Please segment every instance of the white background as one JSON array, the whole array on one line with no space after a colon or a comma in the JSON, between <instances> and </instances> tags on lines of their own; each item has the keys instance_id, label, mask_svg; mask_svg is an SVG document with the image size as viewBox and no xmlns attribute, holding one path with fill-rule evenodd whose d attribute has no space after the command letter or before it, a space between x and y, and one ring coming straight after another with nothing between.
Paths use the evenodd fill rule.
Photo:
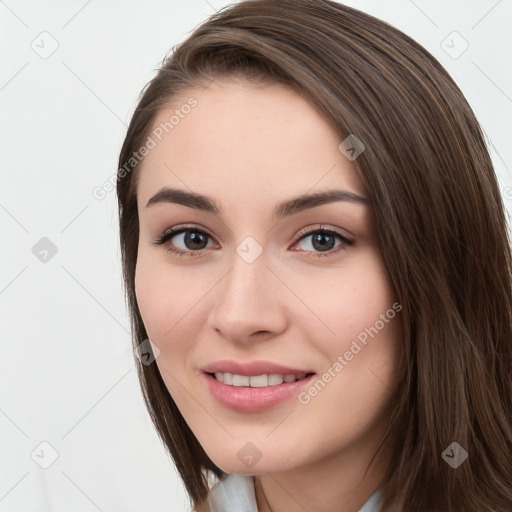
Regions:
<instances>
[{"instance_id":1,"label":"white background","mask_svg":"<svg viewBox=\"0 0 512 512\"><path fill-rule=\"evenodd\" d=\"M0 293L0 512L31 511L189 511L185 491L151 424L140 394L132 353L121 276L115 190L101 200L94 199L91 191L116 173L118 154L140 90L155 72L165 54L203 20L230 2L210 0L124 1L89 0L55 1L0 0L0 145L1 150L0 224L1 234ZM396 26L425 46L449 71L463 91L487 134L509 212L512 205L510 184L512 116L511 0L404 0L388 2L355 0L346 2ZM46 263L39 260L31 250L42 237L48 237L58 250ZM47 443L59 454L57 460L45 470L36 463L51 459L52 450ZM457 31L470 46L459 58L452 58L464 42L451 32ZM58 43L55 53L44 59L32 48L47 49Z\"/></svg>"}]
</instances>

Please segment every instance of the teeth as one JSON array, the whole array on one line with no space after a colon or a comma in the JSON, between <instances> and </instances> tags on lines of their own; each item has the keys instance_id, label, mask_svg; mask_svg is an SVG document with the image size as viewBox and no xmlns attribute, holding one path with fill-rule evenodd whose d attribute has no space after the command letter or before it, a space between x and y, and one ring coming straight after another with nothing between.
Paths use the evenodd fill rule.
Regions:
<instances>
[{"instance_id":1,"label":"teeth","mask_svg":"<svg viewBox=\"0 0 512 512\"><path fill-rule=\"evenodd\" d=\"M248 376L239 375L233 374L233 386L249 386L250 384L250 377Z\"/></svg>"},{"instance_id":2,"label":"teeth","mask_svg":"<svg viewBox=\"0 0 512 512\"><path fill-rule=\"evenodd\" d=\"M250 380L250 386L253 387L267 387L269 384L268 375L263 374L265 375L255 376L251 376L251 377L247 379Z\"/></svg>"},{"instance_id":3,"label":"teeth","mask_svg":"<svg viewBox=\"0 0 512 512\"><path fill-rule=\"evenodd\" d=\"M215 372L215 378L219 381L229 385L240 387L244 386L249 387L264 387L278 385L282 384L283 382L288 383L304 378L306 374L302 373L296 376L291 374L282 375L278 374L266 374L255 376L249 376L220 372Z\"/></svg>"},{"instance_id":4,"label":"teeth","mask_svg":"<svg viewBox=\"0 0 512 512\"><path fill-rule=\"evenodd\" d=\"M269 385L278 385L283 383L284 378L282 375L276 374L272 374L268 376L268 381Z\"/></svg>"}]
</instances>

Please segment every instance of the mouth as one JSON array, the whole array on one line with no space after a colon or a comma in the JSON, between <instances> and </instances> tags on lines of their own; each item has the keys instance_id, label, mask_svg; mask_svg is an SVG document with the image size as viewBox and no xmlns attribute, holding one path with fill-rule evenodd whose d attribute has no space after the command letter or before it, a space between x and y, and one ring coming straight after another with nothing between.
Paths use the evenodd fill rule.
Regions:
<instances>
[{"instance_id":1,"label":"mouth","mask_svg":"<svg viewBox=\"0 0 512 512\"><path fill-rule=\"evenodd\" d=\"M278 386L284 383L293 383L301 380L306 379L315 374L313 372L294 374L278 374L244 375L225 372L205 372L210 376L219 382L229 386L238 387L249 387L260 388Z\"/></svg>"},{"instance_id":2,"label":"mouth","mask_svg":"<svg viewBox=\"0 0 512 512\"><path fill-rule=\"evenodd\" d=\"M252 375L234 374L226 372L203 372L204 383L210 394L219 404L229 409L242 413L257 413L266 411L297 397L301 391L310 384L316 374L311 372L292 374L266 374Z\"/></svg>"}]
</instances>

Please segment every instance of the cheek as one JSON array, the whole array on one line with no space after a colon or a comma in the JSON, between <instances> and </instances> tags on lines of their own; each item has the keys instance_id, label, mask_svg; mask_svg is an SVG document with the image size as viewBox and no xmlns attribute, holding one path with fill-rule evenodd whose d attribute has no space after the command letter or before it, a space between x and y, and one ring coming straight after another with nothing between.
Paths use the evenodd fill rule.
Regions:
<instances>
[{"instance_id":1,"label":"cheek","mask_svg":"<svg viewBox=\"0 0 512 512\"><path fill-rule=\"evenodd\" d=\"M186 286L183 280L183 273L170 271L160 264L156 264L142 257L137 262L135 277L135 291L140 313L149 338L162 349L164 340L168 344L180 338L179 332L186 328L188 323L188 313L200 296L199 290Z\"/></svg>"},{"instance_id":2,"label":"cheek","mask_svg":"<svg viewBox=\"0 0 512 512\"><path fill-rule=\"evenodd\" d=\"M182 387L187 382L194 370L191 364L191 356L207 315L207 293L219 279L187 268L183 269L155 259L153 255L141 252L137 263L135 277L135 290L139 309L148 337L161 350L156 362L166 386L178 403L182 394Z\"/></svg>"},{"instance_id":3,"label":"cheek","mask_svg":"<svg viewBox=\"0 0 512 512\"><path fill-rule=\"evenodd\" d=\"M180 281L180 273L162 272L162 265L157 265L140 258L137 263L135 278L135 290L140 313L148 336L152 343L156 345L160 352L155 362L168 391L181 409L182 391L183 386L186 381L186 363L192 340L195 336L194 331L198 326L193 324L191 310L193 303L197 303L197 290L186 293L188 289Z\"/></svg>"},{"instance_id":4,"label":"cheek","mask_svg":"<svg viewBox=\"0 0 512 512\"><path fill-rule=\"evenodd\" d=\"M329 381L329 391L322 396L329 403L339 403L343 410L357 412L354 417L364 418L370 403L377 410L389 398L388 393L394 387L397 380L401 337L400 306L395 299L392 286L386 269L377 251L369 250L358 254L357 262L346 267L346 272L339 268L315 282L317 293L309 293L314 309L318 316L329 329L324 329L326 335L316 338L317 350L325 355L330 374L325 375L325 381Z\"/></svg>"},{"instance_id":5,"label":"cheek","mask_svg":"<svg viewBox=\"0 0 512 512\"><path fill-rule=\"evenodd\" d=\"M156 342L157 334L162 331L164 314L166 310L166 295L164 294L165 286L163 282L158 277L158 273L155 267L151 267L144 259L139 256L137 263L135 274L135 292L140 313L148 335L151 340Z\"/></svg>"},{"instance_id":6,"label":"cheek","mask_svg":"<svg viewBox=\"0 0 512 512\"><path fill-rule=\"evenodd\" d=\"M387 271L377 252L369 247L366 251L361 251L351 260L327 271L317 272L313 280L311 277L296 278L296 292L311 309L305 318L311 317L316 328L319 320L323 325L321 337L325 348L330 352L342 349L358 336L364 341L365 333L377 324L377 329L383 332L388 331L391 323L389 320L397 315L393 309L394 295ZM381 315L385 317L383 322Z\"/></svg>"}]
</instances>

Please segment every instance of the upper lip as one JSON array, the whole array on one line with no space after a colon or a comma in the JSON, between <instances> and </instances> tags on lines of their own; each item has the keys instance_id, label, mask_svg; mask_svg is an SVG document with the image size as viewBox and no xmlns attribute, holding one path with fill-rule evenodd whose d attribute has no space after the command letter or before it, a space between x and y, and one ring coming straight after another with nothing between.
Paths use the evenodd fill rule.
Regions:
<instances>
[{"instance_id":1,"label":"upper lip","mask_svg":"<svg viewBox=\"0 0 512 512\"><path fill-rule=\"evenodd\" d=\"M275 363L267 361L257 361L245 362L230 360L220 360L206 365L200 369L205 372L210 373L220 372L248 376L254 376L266 374L270 374L293 375L297 376L302 374L315 373L310 370L288 367Z\"/></svg>"}]
</instances>

